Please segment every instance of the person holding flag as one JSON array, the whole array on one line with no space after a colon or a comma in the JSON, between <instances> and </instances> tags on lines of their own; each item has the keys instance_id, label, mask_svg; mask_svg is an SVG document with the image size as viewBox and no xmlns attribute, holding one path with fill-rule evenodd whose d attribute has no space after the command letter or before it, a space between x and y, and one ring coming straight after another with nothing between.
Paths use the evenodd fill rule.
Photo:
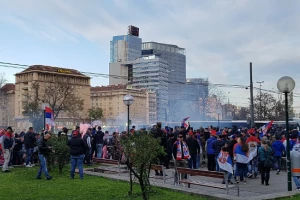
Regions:
<instances>
[{"instance_id":1,"label":"person holding flag","mask_svg":"<svg viewBox=\"0 0 300 200\"><path fill-rule=\"evenodd\" d=\"M238 138L238 142L235 146L234 151L234 159L236 162L236 177L237 177L236 181L238 185L239 181L244 181L245 185L246 183L246 177L243 177L247 175L247 164L253 159L252 154L249 154L249 147L244 138L243 137L239 137L241 138Z\"/></svg>"},{"instance_id":2,"label":"person holding flag","mask_svg":"<svg viewBox=\"0 0 300 200\"><path fill-rule=\"evenodd\" d=\"M47 107L45 107L45 127L46 125L45 129L46 127L45 131L49 131L51 130L51 126L55 126L54 120L54 116L53 111L51 108Z\"/></svg>"},{"instance_id":3,"label":"person holding flag","mask_svg":"<svg viewBox=\"0 0 300 200\"><path fill-rule=\"evenodd\" d=\"M228 184L234 184L231 182L231 178L233 173L233 163L232 161L227 147L223 146L217 158L217 162L219 166L220 169L227 172L227 180ZM224 178L223 183L224 185L226 180Z\"/></svg>"}]
</instances>

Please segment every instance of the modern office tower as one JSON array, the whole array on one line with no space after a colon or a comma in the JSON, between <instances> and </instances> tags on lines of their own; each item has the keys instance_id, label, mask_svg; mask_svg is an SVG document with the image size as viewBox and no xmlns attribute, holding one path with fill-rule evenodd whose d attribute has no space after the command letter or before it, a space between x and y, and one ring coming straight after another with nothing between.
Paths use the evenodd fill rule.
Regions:
<instances>
[{"instance_id":1,"label":"modern office tower","mask_svg":"<svg viewBox=\"0 0 300 200\"><path fill-rule=\"evenodd\" d=\"M139 35L139 30L138 28L133 26L129 26L128 29L128 33L127 35L113 36L113 40L110 43L110 63L120 62L127 61L131 61L141 56L142 39L138 37Z\"/></svg>"},{"instance_id":2,"label":"modern office tower","mask_svg":"<svg viewBox=\"0 0 300 200\"><path fill-rule=\"evenodd\" d=\"M182 115L174 115L174 113L178 113L178 104L180 100L183 96L185 91L186 73L186 60L185 49L181 48L176 45L166 44L154 42L143 42L142 45L142 55L154 55L158 56L166 61L169 67L168 70L168 113L168 117L167 121L177 121L182 119Z\"/></svg>"}]
</instances>

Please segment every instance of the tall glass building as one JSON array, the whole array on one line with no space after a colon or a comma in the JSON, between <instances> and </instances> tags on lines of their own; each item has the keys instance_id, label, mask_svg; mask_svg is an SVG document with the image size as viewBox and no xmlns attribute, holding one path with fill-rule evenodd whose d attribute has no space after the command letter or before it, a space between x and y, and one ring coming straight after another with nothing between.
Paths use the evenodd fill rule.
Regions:
<instances>
[{"instance_id":1,"label":"tall glass building","mask_svg":"<svg viewBox=\"0 0 300 200\"><path fill-rule=\"evenodd\" d=\"M157 114L157 120L161 122L166 121L166 117L168 104L168 65L166 61L158 56L153 55L149 56L144 56L137 59L132 63L132 77L129 82L134 88L145 89L156 92Z\"/></svg>"},{"instance_id":2,"label":"tall glass building","mask_svg":"<svg viewBox=\"0 0 300 200\"><path fill-rule=\"evenodd\" d=\"M119 36L114 36L112 41L110 43L110 63L118 62L131 61L141 56L142 49L142 39L136 36L130 35L123 35Z\"/></svg>"},{"instance_id":3,"label":"tall glass building","mask_svg":"<svg viewBox=\"0 0 300 200\"><path fill-rule=\"evenodd\" d=\"M156 55L158 56L167 62L169 68L168 73L168 100L169 98L168 105L168 121L180 121L184 118L182 115L182 111L180 110L182 102L185 101L185 98L188 99L185 94L186 72L186 60L185 49L181 48L176 45L159 43L155 42L143 42L142 45L142 56L149 55Z\"/></svg>"}]
</instances>

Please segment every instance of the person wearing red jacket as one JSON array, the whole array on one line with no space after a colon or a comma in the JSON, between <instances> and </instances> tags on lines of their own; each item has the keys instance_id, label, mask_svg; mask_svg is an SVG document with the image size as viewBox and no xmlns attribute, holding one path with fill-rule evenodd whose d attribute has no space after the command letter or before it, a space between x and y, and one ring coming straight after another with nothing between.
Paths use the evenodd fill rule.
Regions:
<instances>
[{"instance_id":1,"label":"person wearing red jacket","mask_svg":"<svg viewBox=\"0 0 300 200\"><path fill-rule=\"evenodd\" d=\"M260 144L260 140L255 136L255 133L251 133L251 135L246 141L247 145L249 142L257 142L257 144Z\"/></svg>"}]
</instances>

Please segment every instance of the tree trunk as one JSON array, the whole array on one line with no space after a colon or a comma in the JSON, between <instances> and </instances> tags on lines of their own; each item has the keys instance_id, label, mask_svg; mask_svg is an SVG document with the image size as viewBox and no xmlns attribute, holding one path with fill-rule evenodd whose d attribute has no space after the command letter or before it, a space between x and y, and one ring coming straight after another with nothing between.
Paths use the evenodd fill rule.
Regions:
<instances>
[{"instance_id":1,"label":"tree trunk","mask_svg":"<svg viewBox=\"0 0 300 200\"><path fill-rule=\"evenodd\" d=\"M146 187L143 181L143 176L141 175L140 179L139 177L140 187L142 192L143 200L147 200L148 199L146 189Z\"/></svg>"}]
</instances>

